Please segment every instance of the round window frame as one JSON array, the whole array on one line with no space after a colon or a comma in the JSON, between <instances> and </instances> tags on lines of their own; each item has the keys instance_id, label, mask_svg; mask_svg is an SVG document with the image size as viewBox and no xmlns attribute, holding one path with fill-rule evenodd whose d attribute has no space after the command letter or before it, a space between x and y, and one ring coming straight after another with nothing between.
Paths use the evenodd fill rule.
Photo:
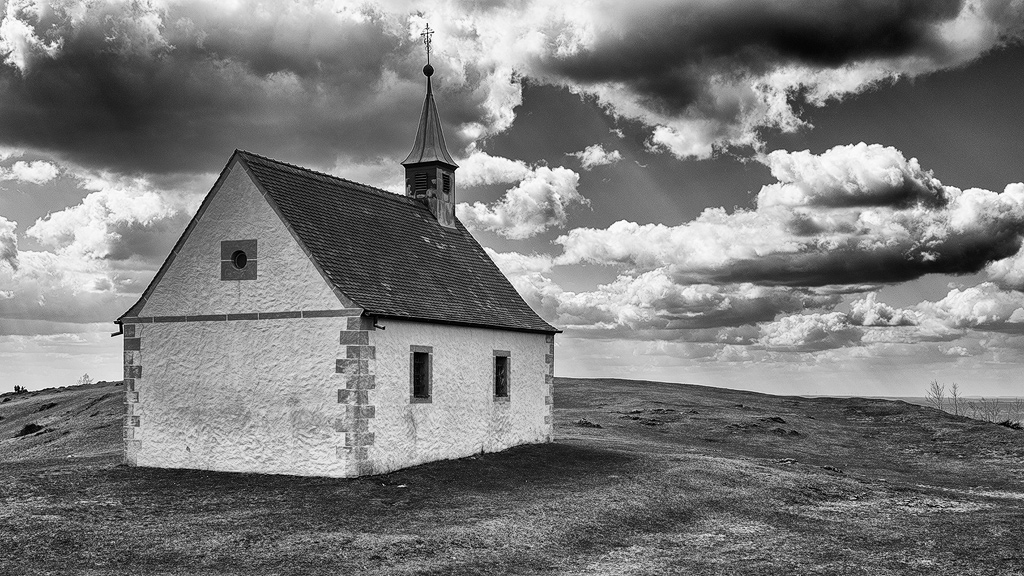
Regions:
<instances>
[{"instance_id":1,"label":"round window frame","mask_svg":"<svg viewBox=\"0 0 1024 576\"><path fill-rule=\"evenodd\" d=\"M244 270L248 264L248 256L244 250L237 250L231 254L231 262L233 267L237 270ZM241 261L241 264L238 262Z\"/></svg>"}]
</instances>

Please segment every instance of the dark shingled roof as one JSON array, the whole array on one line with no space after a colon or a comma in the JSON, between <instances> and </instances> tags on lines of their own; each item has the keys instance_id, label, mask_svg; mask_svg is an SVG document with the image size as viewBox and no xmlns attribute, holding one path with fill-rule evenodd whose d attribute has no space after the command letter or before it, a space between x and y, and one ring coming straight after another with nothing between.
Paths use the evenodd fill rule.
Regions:
<instances>
[{"instance_id":1,"label":"dark shingled roof","mask_svg":"<svg viewBox=\"0 0 1024 576\"><path fill-rule=\"evenodd\" d=\"M454 229L442 227L424 204L410 198L238 150L235 155L249 171L330 282L368 314L426 321L549 333L558 332L529 307L460 221Z\"/></svg>"}]
</instances>

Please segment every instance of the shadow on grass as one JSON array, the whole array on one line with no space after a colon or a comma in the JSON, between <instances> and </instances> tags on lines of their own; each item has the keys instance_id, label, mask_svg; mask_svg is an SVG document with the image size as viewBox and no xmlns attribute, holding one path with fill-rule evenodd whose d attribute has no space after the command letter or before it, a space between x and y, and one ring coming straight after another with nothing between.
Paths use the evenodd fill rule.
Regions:
<instances>
[{"instance_id":1,"label":"shadow on grass","mask_svg":"<svg viewBox=\"0 0 1024 576\"><path fill-rule=\"evenodd\" d=\"M464 513L452 517L471 519L485 501L489 508L512 506L520 499L549 493L578 492L604 484L608 476L638 470L640 458L626 453L583 446L554 443L516 447L503 452L482 454L457 460L434 462L385 474L349 479L235 473L174 469L136 468L120 465L98 471L98 478L79 480L94 484L96 489L121 494L126 508L138 514L175 513L186 508L195 513L270 516L276 521L316 524L343 516L351 529L363 524L378 524L380 514L402 511L403 516L429 516L440 510L462 509Z\"/></svg>"},{"instance_id":2,"label":"shadow on grass","mask_svg":"<svg viewBox=\"0 0 1024 576\"><path fill-rule=\"evenodd\" d=\"M575 476L583 477L614 472L637 461L638 457L623 452L569 444L551 443L515 447L499 453L484 453L460 459L432 462L388 473L349 479L207 471L182 469L138 468L119 465L109 471L111 481L121 479L131 483L133 489L143 492L150 490L165 492L169 484L185 490L293 490L299 487L319 487L341 489L354 489L369 485L393 485L418 481L443 482L452 490L489 492L518 489L524 482L541 485L573 482Z\"/></svg>"}]
</instances>

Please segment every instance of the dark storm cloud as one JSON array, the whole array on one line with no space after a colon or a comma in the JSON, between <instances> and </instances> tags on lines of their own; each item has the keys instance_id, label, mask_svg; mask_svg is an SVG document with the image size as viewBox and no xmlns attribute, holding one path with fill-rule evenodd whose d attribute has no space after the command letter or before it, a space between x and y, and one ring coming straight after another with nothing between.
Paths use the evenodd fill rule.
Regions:
<instances>
[{"instance_id":1,"label":"dark storm cloud","mask_svg":"<svg viewBox=\"0 0 1024 576\"><path fill-rule=\"evenodd\" d=\"M760 126L796 127L802 124L789 96L802 90L814 91L813 102L865 89L880 78L920 74L969 61L1020 31L1010 26L1016 6L994 1L975 6L952 0L768 1L596 3L493 2L390 7L302 2L240 3L56 2L7 10L0 33L0 50L7 60L0 70L0 144L44 150L83 165L154 174L216 170L232 149L239 147L326 168L337 160L367 162L400 156L408 149L423 90L421 45L410 33L428 10L445 41L435 55L435 87L443 96L442 112L449 130L449 146L455 149L510 127L521 98L519 79L528 78L594 94L613 111L655 127L650 143L684 157L707 157L716 143L756 143ZM769 77L786 66L804 66L790 77Z\"/></svg>"},{"instance_id":2,"label":"dark storm cloud","mask_svg":"<svg viewBox=\"0 0 1024 576\"><path fill-rule=\"evenodd\" d=\"M604 229L577 228L556 239L565 252L554 261L561 264L589 263L622 265L634 271L664 270L673 282L723 284L750 282L765 286L810 287L897 283L932 274L969 274L1019 254L1024 236L1024 184L1009 184L1003 192L947 187L895 148L860 144L835 147L819 155L802 152L773 152L766 161L780 182L762 187L755 210L707 209L695 220L676 226L619 221ZM1001 268L1003 276L1010 280L1017 273L1014 259Z\"/></svg>"},{"instance_id":3,"label":"dark storm cloud","mask_svg":"<svg viewBox=\"0 0 1024 576\"><path fill-rule=\"evenodd\" d=\"M734 0L725 2L657 3L650 5L608 6L609 29L599 29L594 44L571 55L542 57L540 67L550 73L583 84L610 82L624 83L651 108L665 114L679 114L705 96L710 97L708 77L716 74L757 76L783 65L798 64L819 68L837 68L856 61L917 55L938 59L946 58L933 28L956 17L963 7L963 0L829 0L805 2L780 2L765 0Z\"/></svg>"},{"instance_id":4,"label":"dark storm cloud","mask_svg":"<svg viewBox=\"0 0 1024 576\"><path fill-rule=\"evenodd\" d=\"M964 275L980 272L991 262L1012 256L1021 248L1020 230L1005 229L991 235L964 237L925 248L908 245L892 245L882 249L868 251L854 244L838 249L790 254L771 254L755 259L738 260L719 270L710 270L695 274L683 272L675 277L680 282L710 282L714 283L753 282L768 286L822 286L863 282L883 284L899 283L915 279L928 274Z\"/></svg>"},{"instance_id":5,"label":"dark storm cloud","mask_svg":"<svg viewBox=\"0 0 1024 576\"><path fill-rule=\"evenodd\" d=\"M643 304L656 311L656 316L666 329L702 329L722 327L736 327L770 321L782 314L801 312L807 309L832 309L842 300L840 296L819 296L796 290L769 290L746 285L736 286L712 292L713 298L704 297L699 300L687 297L689 291L694 288L686 282L681 282L673 289L665 290L660 297Z\"/></svg>"},{"instance_id":6,"label":"dark storm cloud","mask_svg":"<svg viewBox=\"0 0 1024 576\"><path fill-rule=\"evenodd\" d=\"M325 9L283 5L245 5L233 11L216 5L190 4L157 10L140 3L109 5L93 3L78 17L59 9L33 24L42 43L60 42L51 55L42 49L28 50L23 70L13 65L0 66L0 139L4 144L41 149L86 166L109 168L125 173L161 173L218 170L235 147L328 167L340 156L358 161L400 155L410 144L422 97L423 79L409 54L417 48L391 20L367 7L348 19ZM479 98L464 90L446 99L445 108L453 119L476 117Z\"/></svg>"}]
</instances>

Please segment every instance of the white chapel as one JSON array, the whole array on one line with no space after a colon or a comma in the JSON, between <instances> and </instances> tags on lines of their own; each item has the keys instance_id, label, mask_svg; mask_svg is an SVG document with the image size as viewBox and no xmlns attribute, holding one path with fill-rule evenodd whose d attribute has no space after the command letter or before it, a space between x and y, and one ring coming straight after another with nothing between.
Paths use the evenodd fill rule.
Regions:
<instances>
[{"instance_id":1,"label":"white chapel","mask_svg":"<svg viewBox=\"0 0 1024 576\"><path fill-rule=\"evenodd\" d=\"M403 196L243 151L236 150L140 300L116 320L123 330L125 386L124 458L128 465L244 472L345 477L382 473L434 460L458 458L551 439L554 329L526 304L455 215L456 164L447 150L431 86L432 66L425 66L426 94L412 151L403 162L407 188Z\"/></svg>"}]
</instances>

